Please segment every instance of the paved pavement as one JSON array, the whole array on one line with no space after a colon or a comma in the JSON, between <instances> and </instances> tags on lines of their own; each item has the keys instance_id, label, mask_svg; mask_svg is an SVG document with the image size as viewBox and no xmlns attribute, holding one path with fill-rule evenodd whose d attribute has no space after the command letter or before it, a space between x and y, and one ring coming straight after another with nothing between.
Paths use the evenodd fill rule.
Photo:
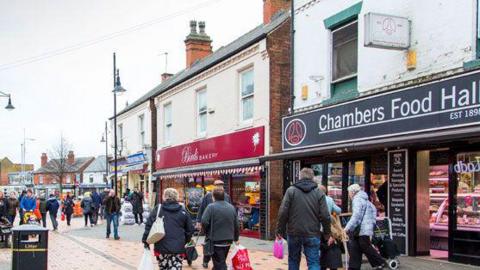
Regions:
<instances>
[{"instance_id":1,"label":"paved pavement","mask_svg":"<svg viewBox=\"0 0 480 270\"><path fill-rule=\"evenodd\" d=\"M121 240L105 239L105 228L104 224L91 228L83 228L83 219L78 218L73 220L71 227L67 227L63 221L60 225L59 232L49 232L49 252L48 257L50 270L62 270L116 269L136 270L143 252L143 246L140 241L144 226L120 226L120 232ZM275 270L288 269L287 260L279 260L274 258L271 253L273 242L242 238L240 243L248 248L253 268ZM445 262L420 258L405 257L401 259L401 269L430 270L430 269L439 270L476 269L472 267ZM0 249L0 270L11 269L11 249ZM191 267L185 266L184 269L202 269L200 258ZM301 269L306 269L305 260L303 260ZM367 264L361 269L371 269ZM196 249L201 253L201 248ZM200 239L200 243L204 240Z\"/></svg>"}]
</instances>

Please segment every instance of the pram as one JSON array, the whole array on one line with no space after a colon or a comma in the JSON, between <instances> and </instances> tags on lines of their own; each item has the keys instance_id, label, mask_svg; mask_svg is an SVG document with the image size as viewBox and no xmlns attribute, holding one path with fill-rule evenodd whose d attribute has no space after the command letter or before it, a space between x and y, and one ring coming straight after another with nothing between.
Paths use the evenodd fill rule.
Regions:
<instances>
[{"instance_id":1,"label":"pram","mask_svg":"<svg viewBox=\"0 0 480 270\"><path fill-rule=\"evenodd\" d=\"M387 260L387 264L390 269L397 269L400 265L399 257L400 253L398 250L397 246L393 240L392 233L392 229L391 220L387 217L383 218L377 219L376 226L372 239L372 243L377 247L379 251L381 256Z\"/></svg>"},{"instance_id":2,"label":"pram","mask_svg":"<svg viewBox=\"0 0 480 270\"><path fill-rule=\"evenodd\" d=\"M9 240L10 237L12 233L12 224L4 217L3 216L0 220L0 238L4 243L4 248L8 248Z\"/></svg>"}]
</instances>

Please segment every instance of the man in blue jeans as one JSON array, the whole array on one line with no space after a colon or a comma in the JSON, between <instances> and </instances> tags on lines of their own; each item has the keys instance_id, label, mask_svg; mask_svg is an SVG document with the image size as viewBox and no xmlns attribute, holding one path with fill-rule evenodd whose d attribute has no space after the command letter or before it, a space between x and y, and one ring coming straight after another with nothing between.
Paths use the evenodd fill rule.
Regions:
<instances>
[{"instance_id":1,"label":"man in blue jeans","mask_svg":"<svg viewBox=\"0 0 480 270\"><path fill-rule=\"evenodd\" d=\"M113 223L114 233L114 237L115 241L120 239L118 232L119 220L119 215L121 207L120 202L120 200L116 195L114 190L110 190L108 197L105 200L105 213L107 221L107 225L106 238L109 238L111 233L111 224Z\"/></svg>"},{"instance_id":2,"label":"man in blue jeans","mask_svg":"<svg viewBox=\"0 0 480 270\"><path fill-rule=\"evenodd\" d=\"M300 172L300 180L287 189L283 199L279 210L277 226L277 239L286 238L288 243L288 257L289 270L300 270L301 252L303 248L309 270L320 270L320 239L323 235L330 246L334 241L330 234L330 216L327 205L324 192L317 188L317 184L313 181L314 173L312 169L308 168L303 168ZM323 233L320 229L323 228Z\"/></svg>"}]
</instances>

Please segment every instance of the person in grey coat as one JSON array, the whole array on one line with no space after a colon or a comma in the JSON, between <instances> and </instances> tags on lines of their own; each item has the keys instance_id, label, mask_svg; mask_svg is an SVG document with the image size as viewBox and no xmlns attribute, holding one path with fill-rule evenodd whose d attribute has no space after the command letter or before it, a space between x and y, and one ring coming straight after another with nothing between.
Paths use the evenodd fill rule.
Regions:
<instances>
[{"instance_id":1,"label":"person in grey coat","mask_svg":"<svg viewBox=\"0 0 480 270\"><path fill-rule=\"evenodd\" d=\"M320 251L321 235L328 242L328 246L335 241L331 236L331 223L330 216L324 192L317 188L317 183L313 182L314 174L312 168L303 168L300 172L300 180L290 187L286 191L279 210L276 233L277 239L286 238L288 245L288 260L289 270L298 270L300 263L302 249L306 257L309 270L320 270ZM320 229L323 228L323 233Z\"/></svg>"},{"instance_id":2,"label":"person in grey coat","mask_svg":"<svg viewBox=\"0 0 480 270\"><path fill-rule=\"evenodd\" d=\"M376 223L376 218L377 212L375 206L368 200L368 196L357 183L348 187L349 196L352 200L352 216L345 227L345 231L349 235L348 248L350 257L349 258L349 269L361 269L362 254L365 254L372 267L375 269L383 269L386 262L372 245L370 238L373 234Z\"/></svg>"},{"instance_id":3,"label":"person in grey coat","mask_svg":"<svg viewBox=\"0 0 480 270\"><path fill-rule=\"evenodd\" d=\"M225 195L223 187L217 187L212 191L214 202L207 207L204 214L203 214L201 223L206 233L206 238L213 243L213 252L212 259L215 270L226 270L227 268L226 260L231 244L235 241L238 245L239 235L239 227L238 218L235 209L232 205L225 201Z\"/></svg>"}]
</instances>

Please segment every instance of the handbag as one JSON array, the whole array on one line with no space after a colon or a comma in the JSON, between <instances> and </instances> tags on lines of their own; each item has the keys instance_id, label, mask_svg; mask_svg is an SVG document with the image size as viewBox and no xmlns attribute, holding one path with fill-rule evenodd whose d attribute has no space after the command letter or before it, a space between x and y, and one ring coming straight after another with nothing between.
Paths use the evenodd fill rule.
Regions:
<instances>
[{"instance_id":1,"label":"handbag","mask_svg":"<svg viewBox=\"0 0 480 270\"><path fill-rule=\"evenodd\" d=\"M207 237L206 236L205 241L203 247L203 254L207 256L212 256L214 253L214 244L212 239L211 241L211 239L213 232L214 214L213 210L212 212L211 223L210 228L210 232L207 239Z\"/></svg>"},{"instance_id":2,"label":"handbag","mask_svg":"<svg viewBox=\"0 0 480 270\"><path fill-rule=\"evenodd\" d=\"M192 239L186 246L186 259L190 262L191 262L195 261L198 257L198 253L196 249L196 243L198 242L199 236L199 234L196 241Z\"/></svg>"},{"instance_id":3,"label":"handbag","mask_svg":"<svg viewBox=\"0 0 480 270\"><path fill-rule=\"evenodd\" d=\"M152 225L146 241L149 244L154 244L158 242L165 237L164 217L160 215L161 209L161 205L159 205L155 221Z\"/></svg>"}]
</instances>

